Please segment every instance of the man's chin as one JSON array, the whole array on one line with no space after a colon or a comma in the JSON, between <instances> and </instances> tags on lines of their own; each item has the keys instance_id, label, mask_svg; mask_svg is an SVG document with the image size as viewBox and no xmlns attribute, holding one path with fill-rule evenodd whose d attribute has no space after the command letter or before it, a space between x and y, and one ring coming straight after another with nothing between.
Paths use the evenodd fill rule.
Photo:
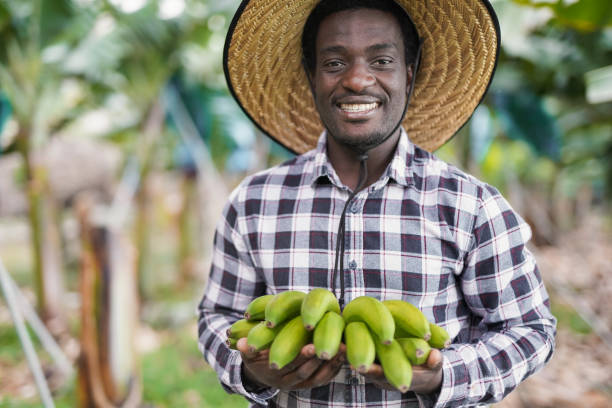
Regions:
<instances>
[{"instance_id":1,"label":"man's chin","mask_svg":"<svg viewBox=\"0 0 612 408\"><path fill-rule=\"evenodd\" d=\"M352 133L346 132L340 135L337 135L334 137L337 142L352 149L357 151L364 152L372 148L377 146L383 142L387 136L379 133Z\"/></svg>"}]
</instances>

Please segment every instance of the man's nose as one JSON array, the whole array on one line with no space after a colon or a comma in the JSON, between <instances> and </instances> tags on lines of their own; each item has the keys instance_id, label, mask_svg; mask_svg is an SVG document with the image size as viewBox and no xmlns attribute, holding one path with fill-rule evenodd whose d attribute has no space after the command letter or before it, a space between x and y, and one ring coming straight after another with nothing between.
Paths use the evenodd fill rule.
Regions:
<instances>
[{"instance_id":1,"label":"man's nose","mask_svg":"<svg viewBox=\"0 0 612 408\"><path fill-rule=\"evenodd\" d=\"M370 70L366 63L354 63L345 73L342 82L343 87L357 93L363 92L366 88L375 84L377 80Z\"/></svg>"}]
</instances>

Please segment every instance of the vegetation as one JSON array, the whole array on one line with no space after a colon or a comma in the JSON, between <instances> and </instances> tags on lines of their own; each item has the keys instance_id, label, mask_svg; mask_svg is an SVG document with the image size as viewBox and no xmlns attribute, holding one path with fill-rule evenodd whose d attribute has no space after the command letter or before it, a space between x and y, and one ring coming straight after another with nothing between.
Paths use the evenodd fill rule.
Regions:
<instances>
[{"instance_id":1,"label":"vegetation","mask_svg":"<svg viewBox=\"0 0 612 408\"><path fill-rule=\"evenodd\" d=\"M244 406L244 399L226 394L196 348L193 309L203 290L215 217L226 194L245 174L281 161L291 155L256 131L228 94L220 63L225 33L239 1L179 0L0 0L0 135L0 162L18 155L19 169L1 177L15 182L28 202L19 214L0 219L0 257L64 346L79 338L82 322L79 316L79 286L82 270L82 235L75 226L80 187L60 197L54 186L71 182L54 179L48 163L40 159L54 140L74 140L101 143L119 151L121 166L110 177L123 189L127 216L118 218L116 229L126 234L136 249L140 322L132 322L149 330L149 347L141 347L140 362L143 402L157 406ZM503 42L497 74L487 96L468 124L436 154L498 187L533 228L535 241L543 259L559 259L561 253L579 249L566 237L596 214L596 225L609 224L612 193L612 10L608 0L491 0L500 18ZM0 407L40 406L33 390L26 396L5 386L7 377L28 373L17 338L0 301ZM560 330L583 338L601 335L580 309L554 291L553 310L559 321ZM604 276L596 255L610 250L604 235L579 236L584 240L592 239L597 251L585 252L588 261L574 265ZM53 388L57 406L76 406L76 381L58 381ZM588 297L596 285L581 287L570 279L573 269L563 262L551 263L551 269L564 271L564 284L576 286L576 296ZM27 223L29 234L10 233L13 224ZM49 359L37 344L50 378L54 378ZM112 207L114 196L97 199L96 204ZM607 308L598 311L596 301L590 305L605 321ZM601 286L597 299L606 304Z\"/></svg>"}]
</instances>

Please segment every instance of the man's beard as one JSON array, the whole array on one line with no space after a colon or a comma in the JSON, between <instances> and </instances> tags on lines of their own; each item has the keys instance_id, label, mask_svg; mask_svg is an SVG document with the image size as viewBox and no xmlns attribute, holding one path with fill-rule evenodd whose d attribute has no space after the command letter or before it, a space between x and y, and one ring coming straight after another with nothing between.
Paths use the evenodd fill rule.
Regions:
<instances>
[{"instance_id":1,"label":"man's beard","mask_svg":"<svg viewBox=\"0 0 612 408\"><path fill-rule=\"evenodd\" d=\"M381 144L390 136L395 132L392 131L384 133L382 132L377 132L368 136L365 138L357 140L343 137L327 129L328 134L332 137L339 143L343 145L348 147L358 153L364 153L377 146Z\"/></svg>"}]
</instances>

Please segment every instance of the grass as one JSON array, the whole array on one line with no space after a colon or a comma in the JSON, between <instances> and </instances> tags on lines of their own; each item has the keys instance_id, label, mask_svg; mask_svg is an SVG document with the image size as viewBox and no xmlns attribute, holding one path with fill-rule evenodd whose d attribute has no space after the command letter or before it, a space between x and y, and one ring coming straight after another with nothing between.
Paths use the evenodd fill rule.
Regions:
<instances>
[{"instance_id":1,"label":"grass","mask_svg":"<svg viewBox=\"0 0 612 408\"><path fill-rule=\"evenodd\" d=\"M558 320L558 327L568 329L575 333L586 335L592 333L592 329L588 322L583 319L572 306L556 299L552 299L551 306L551 310L553 314Z\"/></svg>"},{"instance_id":2,"label":"grass","mask_svg":"<svg viewBox=\"0 0 612 408\"><path fill-rule=\"evenodd\" d=\"M246 399L236 395L229 395L221 388L215 372L206 365L197 347L194 333L188 333L184 330L179 336L175 336L154 352L144 356L142 363L144 387L144 400L154 402L157 407L213 407L224 408L247 407Z\"/></svg>"},{"instance_id":3,"label":"grass","mask_svg":"<svg viewBox=\"0 0 612 408\"><path fill-rule=\"evenodd\" d=\"M157 349L141 356L141 364L143 387L143 401L145 406L176 408L174 407L199 407L232 408L246 407L248 404L242 396L227 394L220 385L215 372L206 364L197 347L196 335L191 326L177 329L165 334L161 346ZM4 326L0 328L0 363L10 366L19 364L23 359L23 353L17 336L13 327ZM53 398L57 408L77 407L75 380ZM32 399L11 398L6 396L0 398L0 408L40 408L40 402L37 397ZM38 352L44 357L44 352Z\"/></svg>"}]
</instances>

